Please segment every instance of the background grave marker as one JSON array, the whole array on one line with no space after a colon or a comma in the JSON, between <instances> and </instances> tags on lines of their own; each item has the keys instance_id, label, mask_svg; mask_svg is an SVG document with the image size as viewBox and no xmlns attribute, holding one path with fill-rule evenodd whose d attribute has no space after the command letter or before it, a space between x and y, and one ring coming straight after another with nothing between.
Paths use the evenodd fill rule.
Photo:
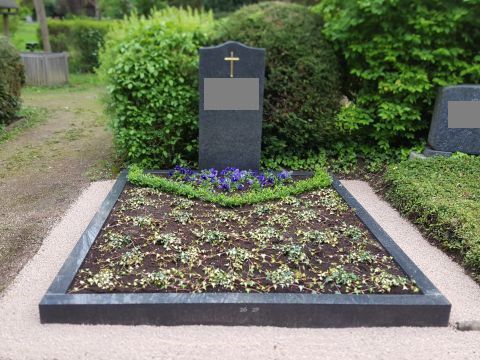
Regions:
<instances>
[{"instance_id":1,"label":"background grave marker","mask_svg":"<svg viewBox=\"0 0 480 360\"><path fill-rule=\"evenodd\" d=\"M442 88L438 93L428 139L428 142L431 147L426 149L424 153L426 156L439 155L449 155L454 152L458 151L470 154L480 154L480 85L460 85Z\"/></svg>"}]
</instances>

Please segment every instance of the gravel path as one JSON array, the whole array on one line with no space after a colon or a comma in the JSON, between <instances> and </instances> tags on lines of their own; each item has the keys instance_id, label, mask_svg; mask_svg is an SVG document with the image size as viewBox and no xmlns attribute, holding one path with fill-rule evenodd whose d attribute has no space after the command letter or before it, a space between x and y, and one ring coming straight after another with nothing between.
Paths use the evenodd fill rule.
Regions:
<instances>
[{"instance_id":1,"label":"gravel path","mask_svg":"<svg viewBox=\"0 0 480 360\"><path fill-rule=\"evenodd\" d=\"M383 328L339 329L293 329L266 327L213 327L191 326L169 327L131 326L43 325L39 323L37 305L61 265L114 182L97 182L90 186L67 212L59 224L49 233L38 253L23 269L0 300L0 359L151 359L155 358L206 359L321 359L480 359L480 332L459 332L452 327L442 328ZM451 321L480 319L480 288L463 273L460 267L437 249L428 244L415 229L384 202L378 198L366 183L357 181L344 181L345 185L372 214L383 227L440 289L453 304Z\"/></svg>"},{"instance_id":2,"label":"gravel path","mask_svg":"<svg viewBox=\"0 0 480 360\"><path fill-rule=\"evenodd\" d=\"M100 162L112 158L112 137L107 127L100 98L105 90L100 87L89 87L77 90L74 86L60 89L43 89L38 92L27 90L23 96L24 103L31 107L47 109L47 118L42 122L0 145L0 291L10 283L23 266L39 249L42 241L54 223L58 221L71 204L90 183L87 173Z\"/></svg>"}]
</instances>

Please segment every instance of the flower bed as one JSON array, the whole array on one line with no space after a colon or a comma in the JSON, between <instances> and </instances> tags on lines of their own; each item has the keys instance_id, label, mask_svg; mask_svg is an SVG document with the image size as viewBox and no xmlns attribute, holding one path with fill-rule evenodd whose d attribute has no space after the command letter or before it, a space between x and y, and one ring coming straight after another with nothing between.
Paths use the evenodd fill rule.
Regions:
<instances>
[{"instance_id":1,"label":"flower bed","mask_svg":"<svg viewBox=\"0 0 480 360\"><path fill-rule=\"evenodd\" d=\"M223 172L218 172L210 179L203 180L202 176L212 176L212 170L190 174L191 170L185 169L169 172L167 177L149 173L145 173L143 169L137 166L132 166L128 174L128 181L137 186L154 188L169 193L197 199L207 202L212 202L227 207L235 207L279 199L326 187L331 185L331 179L325 170L319 169L313 175L305 176L295 176L294 180L287 175L282 179L284 173L260 173L246 172L236 187L231 187L232 179L235 175L235 169L227 168ZM223 183L230 183L228 189L223 187ZM242 189L238 189L238 185L244 185Z\"/></svg>"},{"instance_id":2,"label":"flower bed","mask_svg":"<svg viewBox=\"0 0 480 360\"><path fill-rule=\"evenodd\" d=\"M134 292L255 292L261 293L280 292L309 293L384 293L405 294L418 292L415 282L409 279L360 221L335 190L325 187L293 196L285 196L278 200L228 209L218 204L195 199L190 199L149 187L144 188L131 186L126 187L103 229L90 251L70 289L71 293ZM230 168L221 171L209 170L197 172L177 167L170 175L170 181L190 184L210 192L243 192L257 189L293 186L294 182L289 173L253 173Z\"/></svg>"},{"instance_id":3,"label":"flower bed","mask_svg":"<svg viewBox=\"0 0 480 360\"><path fill-rule=\"evenodd\" d=\"M153 171L147 174L137 171L128 175L137 185L128 182L126 171L122 173L39 304L41 323L187 325L257 325L299 327L396 326L447 326L451 305L344 187L335 178L330 188L330 178L320 171L306 180L305 173L294 173L291 184L223 193L220 189L206 189L159 176L168 176L168 171Z\"/></svg>"}]
</instances>

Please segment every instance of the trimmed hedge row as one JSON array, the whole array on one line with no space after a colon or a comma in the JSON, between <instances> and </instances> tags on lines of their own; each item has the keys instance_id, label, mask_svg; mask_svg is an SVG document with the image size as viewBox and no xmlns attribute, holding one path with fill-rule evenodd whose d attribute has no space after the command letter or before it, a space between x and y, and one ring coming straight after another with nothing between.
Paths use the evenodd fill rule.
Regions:
<instances>
[{"instance_id":1,"label":"trimmed hedge row","mask_svg":"<svg viewBox=\"0 0 480 360\"><path fill-rule=\"evenodd\" d=\"M48 26L52 51L56 52L60 52L64 51L69 52L71 72L92 72L99 64L98 57L100 49L103 47L105 36L112 27L114 22L104 20L100 21L86 18L79 18L75 19L65 20L48 19ZM38 30L38 35L39 41L41 41L40 30Z\"/></svg>"},{"instance_id":2,"label":"trimmed hedge row","mask_svg":"<svg viewBox=\"0 0 480 360\"><path fill-rule=\"evenodd\" d=\"M0 128L4 125L8 124L14 120L16 112L18 111L21 103L20 92L25 80L24 73L24 69L18 52L9 42L5 37L0 36Z\"/></svg>"},{"instance_id":3,"label":"trimmed hedge row","mask_svg":"<svg viewBox=\"0 0 480 360\"><path fill-rule=\"evenodd\" d=\"M421 227L428 236L436 241L442 248L459 256L467 267L472 270L477 281L480 281L480 186L479 182L480 166L480 156L470 156L462 154L451 158L437 157L424 160L407 161L389 167L384 177L387 188L387 198L404 214Z\"/></svg>"}]
</instances>

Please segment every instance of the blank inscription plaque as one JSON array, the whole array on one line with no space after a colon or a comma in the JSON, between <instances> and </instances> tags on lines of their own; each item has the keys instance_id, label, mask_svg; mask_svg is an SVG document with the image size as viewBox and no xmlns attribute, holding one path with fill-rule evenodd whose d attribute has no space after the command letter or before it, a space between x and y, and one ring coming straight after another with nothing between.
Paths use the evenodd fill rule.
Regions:
<instances>
[{"instance_id":1,"label":"blank inscription plaque","mask_svg":"<svg viewBox=\"0 0 480 360\"><path fill-rule=\"evenodd\" d=\"M480 101L448 101L448 128L480 128Z\"/></svg>"},{"instance_id":2,"label":"blank inscription plaque","mask_svg":"<svg viewBox=\"0 0 480 360\"><path fill-rule=\"evenodd\" d=\"M259 78L204 78L204 110L259 110Z\"/></svg>"}]
</instances>

